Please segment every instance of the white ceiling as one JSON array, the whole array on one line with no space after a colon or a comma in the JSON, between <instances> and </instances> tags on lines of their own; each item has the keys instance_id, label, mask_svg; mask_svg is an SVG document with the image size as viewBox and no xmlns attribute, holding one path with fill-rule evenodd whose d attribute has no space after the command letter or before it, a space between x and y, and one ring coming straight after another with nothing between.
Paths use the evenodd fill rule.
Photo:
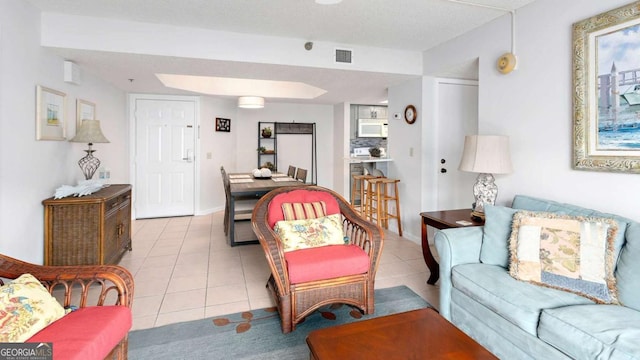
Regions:
<instances>
[{"instance_id":1,"label":"white ceiling","mask_svg":"<svg viewBox=\"0 0 640 360\"><path fill-rule=\"evenodd\" d=\"M111 18L152 23L211 29L238 33L255 34L383 48L419 51L431 48L506 14L502 11L443 0L345 0L335 5L320 5L311 0L60 0L27 0L44 12ZM127 92L163 93L184 94L188 92L163 87L153 73L181 74L187 68L191 75L297 81L327 90L326 94L311 100L296 100L296 102L331 104L343 102L372 103L385 98L387 88L411 78L407 75L389 74L250 63L99 52L73 49L53 49L61 56L83 65L82 69L93 73ZM535 0L471 0L478 4L514 10ZM457 64L447 71L447 76L469 76L469 64Z\"/></svg>"}]
</instances>

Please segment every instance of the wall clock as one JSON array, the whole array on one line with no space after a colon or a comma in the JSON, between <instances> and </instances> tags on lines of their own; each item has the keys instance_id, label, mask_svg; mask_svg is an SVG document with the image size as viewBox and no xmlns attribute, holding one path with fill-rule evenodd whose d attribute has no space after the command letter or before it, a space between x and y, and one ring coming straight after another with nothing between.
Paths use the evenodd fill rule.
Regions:
<instances>
[{"instance_id":1,"label":"wall clock","mask_svg":"<svg viewBox=\"0 0 640 360\"><path fill-rule=\"evenodd\" d=\"M409 105L405 108L404 113L405 120L408 124L412 124L416 121L417 117L417 112L416 108L412 105Z\"/></svg>"},{"instance_id":2,"label":"wall clock","mask_svg":"<svg viewBox=\"0 0 640 360\"><path fill-rule=\"evenodd\" d=\"M220 118L216 118L215 130L217 131L226 132L230 132L230 119Z\"/></svg>"}]
</instances>

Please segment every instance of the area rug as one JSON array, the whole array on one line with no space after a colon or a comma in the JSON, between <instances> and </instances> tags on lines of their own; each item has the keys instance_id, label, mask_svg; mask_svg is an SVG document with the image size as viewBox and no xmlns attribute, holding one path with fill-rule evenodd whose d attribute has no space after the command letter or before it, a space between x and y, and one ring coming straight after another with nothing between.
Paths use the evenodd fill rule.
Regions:
<instances>
[{"instance_id":1,"label":"area rug","mask_svg":"<svg viewBox=\"0 0 640 360\"><path fill-rule=\"evenodd\" d=\"M431 306L427 302L405 286L375 290L375 314L365 316L350 306L337 304L324 307L307 317L304 322L297 325L295 330L288 334L282 334L279 316L275 308L254 310L206 319L173 324L155 328L132 331L129 335L129 359L269 359L288 360L309 359L309 352L306 342L307 334L313 330Z\"/></svg>"}]
</instances>

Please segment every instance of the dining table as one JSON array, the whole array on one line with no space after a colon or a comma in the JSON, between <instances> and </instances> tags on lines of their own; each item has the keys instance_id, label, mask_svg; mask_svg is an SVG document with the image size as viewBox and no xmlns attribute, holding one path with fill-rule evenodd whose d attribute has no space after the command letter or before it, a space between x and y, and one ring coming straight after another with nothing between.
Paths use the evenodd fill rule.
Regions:
<instances>
[{"instance_id":1,"label":"dining table","mask_svg":"<svg viewBox=\"0 0 640 360\"><path fill-rule=\"evenodd\" d=\"M242 244L253 244L258 243L258 239L246 241L236 242L236 235L235 222L232 215L235 211L235 203L237 199L260 198L272 190L280 187L295 186L303 186L308 185L303 182L294 179L286 174L280 173L274 173L269 177L256 177L250 173L229 173L230 196L229 207L230 221L228 242L231 247Z\"/></svg>"}]
</instances>

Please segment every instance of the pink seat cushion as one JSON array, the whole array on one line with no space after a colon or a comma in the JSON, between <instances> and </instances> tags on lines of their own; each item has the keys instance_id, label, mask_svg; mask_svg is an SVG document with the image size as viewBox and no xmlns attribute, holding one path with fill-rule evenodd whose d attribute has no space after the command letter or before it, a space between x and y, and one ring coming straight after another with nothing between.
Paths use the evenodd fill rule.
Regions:
<instances>
[{"instance_id":1,"label":"pink seat cushion","mask_svg":"<svg viewBox=\"0 0 640 360\"><path fill-rule=\"evenodd\" d=\"M66 315L48 326L30 338L27 342L53 342L53 359L76 359L80 360L93 359L104 359L111 351L127 334L132 325L132 316L130 308L123 306L93 306L79 309Z\"/></svg>"},{"instance_id":2,"label":"pink seat cushion","mask_svg":"<svg viewBox=\"0 0 640 360\"><path fill-rule=\"evenodd\" d=\"M291 251L284 254L289 274L289 279L292 284L302 283L311 281L322 280L365 273L369 270L370 262L369 256L359 247L355 245L331 245L327 246Z\"/></svg>"},{"instance_id":3,"label":"pink seat cushion","mask_svg":"<svg viewBox=\"0 0 640 360\"><path fill-rule=\"evenodd\" d=\"M271 201L268 206L268 214L267 216L269 227L273 228L276 222L284 219L284 213L282 209L282 203L308 203L324 201L326 205L326 215L339 214L340 210L338 203L334 197L329 193L321 191L315 191L300 189L276 195Z\"/></svg>"}]
</instances>

